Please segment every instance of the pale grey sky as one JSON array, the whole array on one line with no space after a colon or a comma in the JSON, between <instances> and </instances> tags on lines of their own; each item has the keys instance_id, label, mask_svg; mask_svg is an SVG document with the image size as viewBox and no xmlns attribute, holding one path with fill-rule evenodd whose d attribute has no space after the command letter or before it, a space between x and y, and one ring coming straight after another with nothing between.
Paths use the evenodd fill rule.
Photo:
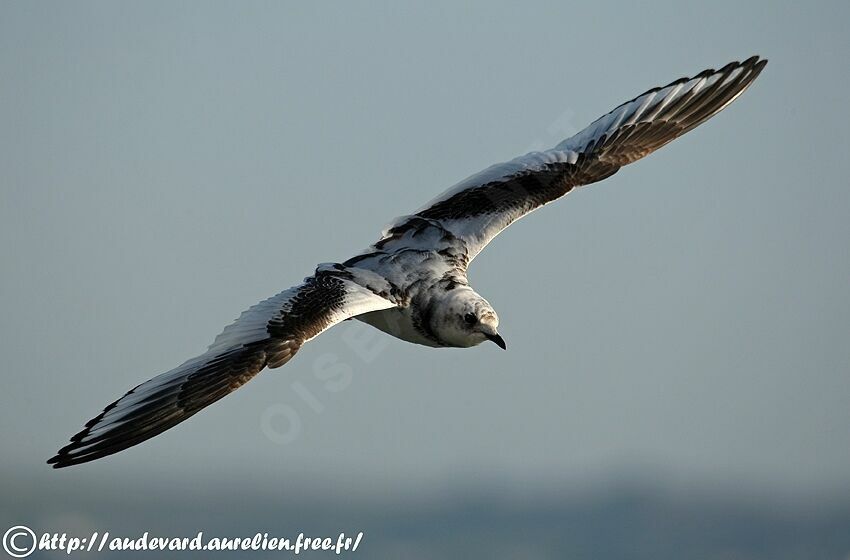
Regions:
<instances>
[{"instance_id":1,"label":"pale grey sky","mask_svg":"<svg viewBox=\"0 0 850 560\"><path fill-rule=\"evenodd\" d=\"M0 421L4 477L25 470L42 484L71 484L84 479L122 480L152 472L187 475L197 468L283 484L295 476L338 481L373 478L424 488L462 475L485 479L582 479L642 469L675 480L766 486L801 496L850 489L850 209L847 107L850 6L844 2L700 3L656 2L638 6L594 3L373 5L260 3L75 3L3 2L0 6L0 287L0 343L5 375ZM529 150L554 144L618 104L655 85L755 53L771 61L753 87L718 117L652 156L529 217L500 236L473 264L471 281L498 310L508 347L437 351L386 338L352 344L365 327L347 323L310 342L288 366L262 375L225 400L150 442L91 465L55 472L42 463L90 418L130 387L203 351L217 333L245 308L309 275L317 263L344 259L374 241L381 227L471 173ZM330 358L351 367L351 384L327 386L315 369Z\"/></svg>"}]
</instances>

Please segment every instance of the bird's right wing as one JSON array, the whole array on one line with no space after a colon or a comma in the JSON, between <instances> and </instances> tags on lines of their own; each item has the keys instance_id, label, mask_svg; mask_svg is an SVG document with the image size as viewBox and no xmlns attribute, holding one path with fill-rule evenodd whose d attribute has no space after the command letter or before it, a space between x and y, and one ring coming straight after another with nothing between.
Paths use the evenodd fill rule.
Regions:
<instances>
[{"instance_id":1,"label":"bird's right wing","mask_svg":"<svg viewBox=\"0 0 850 560\"><path fill-rule=\"evenodd\" d=\"M395 307L388 283L382 278L367 271L346 268L339 265L330 265L319 269L301 284L259 303L246 311L217 337L206 353L139 385L111 404L99 415L91 420L48 462L57 468L88 462L117 452L145 441L189 418L200 410L239 388L266 367L275 368L287 363L303 344L338 322L364 313Z\"/></svg>"},{"instance_id":2,"label":"bird's right wing","mask_svg":"<svg viewBox=\"0 0 850 560\"><path fill-rule=\"evenodd\" d=\"M435 222L465 243L470 261L500 232L518 218L564 195L575 187L590 184L611 176L623 166L642 158L714 116L745 91L768 62L755 56L741 62L733 62L718 70L706 70L691 78L681 78L663 87L656 87L614 109L577 134L546 151L530 153L510 161L492 166L451 188L411 216L401 217L383 233L386 240L398 237L424 220Z\"/></svg>"}]
</instances>

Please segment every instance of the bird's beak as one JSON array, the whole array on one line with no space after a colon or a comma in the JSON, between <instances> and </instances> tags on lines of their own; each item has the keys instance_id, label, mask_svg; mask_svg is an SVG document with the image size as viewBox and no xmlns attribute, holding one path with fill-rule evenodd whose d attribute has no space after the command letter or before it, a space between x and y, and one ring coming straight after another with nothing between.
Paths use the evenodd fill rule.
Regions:
<instances>
[{"instance_id":1,"label":"bird's beak","mask_svg":"<svg viewBox=\"0 0 850 560\"><path fill-rule=\"evenodd\" d=\"M490 334L484 334L490 340L499 346L501 349L506 350L506 344L504 340L498 333Z\"/></svg>"}]
</instances>

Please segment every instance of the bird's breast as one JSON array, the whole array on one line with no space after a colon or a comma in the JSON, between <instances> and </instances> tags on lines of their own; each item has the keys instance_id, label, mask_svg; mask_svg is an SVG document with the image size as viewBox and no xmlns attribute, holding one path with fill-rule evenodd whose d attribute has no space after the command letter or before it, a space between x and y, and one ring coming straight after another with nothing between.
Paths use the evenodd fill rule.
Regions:
<instances>
[{"instance_id":1,"label":"bird's breast","mask_svg":"<svg viewBox=\"0 0 850 560\"><path fill-rule=\"evenodd\" d=\"M411 343L434 347L442 346L438 341L428 335L418 326L411 307L400 309L394 308L366 313L356 317L356 319L368 324L392 336Z\"/></svg>"}]
</instances>

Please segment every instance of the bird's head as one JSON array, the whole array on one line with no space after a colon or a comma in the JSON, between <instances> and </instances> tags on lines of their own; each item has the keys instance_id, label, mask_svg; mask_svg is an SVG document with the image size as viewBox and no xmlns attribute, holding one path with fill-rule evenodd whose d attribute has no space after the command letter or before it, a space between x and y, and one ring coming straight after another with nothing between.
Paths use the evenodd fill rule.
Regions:
<instances>
[{"instance_id":1,"label":"bird's head","mask_svg":"<svg viewBox=\"0 0 850 560\"><path fill-rule=\"evenodd\" d=\"M471 347L488 340L493 342L503 349L507 349L505 342L498 333L497 329L499 322L498 316L492 307L485 299L468 287L464 286L450 291L442 302L436 306L436 310L432 319L432 327L440 339L448 345L458 347Z\"/></svg>"}]
</instances>

